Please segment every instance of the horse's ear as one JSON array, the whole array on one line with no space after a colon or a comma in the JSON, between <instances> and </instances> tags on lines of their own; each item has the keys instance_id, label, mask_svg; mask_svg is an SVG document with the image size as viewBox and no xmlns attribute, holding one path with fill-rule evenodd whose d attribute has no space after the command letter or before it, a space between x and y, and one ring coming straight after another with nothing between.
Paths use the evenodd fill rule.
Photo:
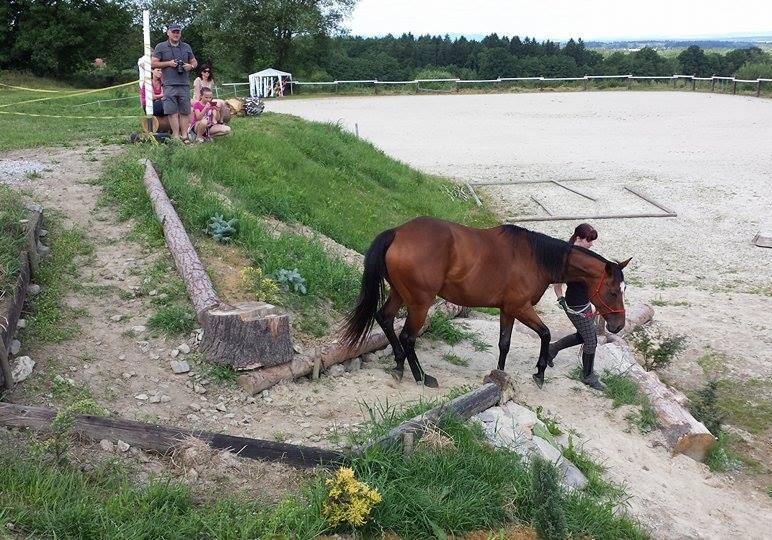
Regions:
<instances>
[{"instance_id":1,"label":"horse's ear","mask_svg":"<svg viewBox=\"0 0 772 540\"><path fill-rule=\"evenodd\" d=\"M632 257L631 257L626 260L619 263L618 264L620 268L620 269L624 269L629 263L631 261Z\"/></svg>"}]
</instances>

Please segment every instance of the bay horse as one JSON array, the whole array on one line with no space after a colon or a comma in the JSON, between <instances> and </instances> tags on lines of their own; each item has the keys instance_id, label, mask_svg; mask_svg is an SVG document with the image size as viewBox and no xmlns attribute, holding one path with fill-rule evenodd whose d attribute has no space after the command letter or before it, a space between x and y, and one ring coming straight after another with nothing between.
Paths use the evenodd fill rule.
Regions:
<instances>
[{"instance_id":1,"label":"bay horse","mask_svg":"<svg viewBox=\"0 0 772 540\"><path fill-rule=\"evenodd\" d=\"M401 381L406 358L416 381L436 389L439 381L424 372L416 356L415 342L436 296L458 305L470 307L494 307L500 310L499 358L498 369L504 370L515 318L537 333L542 342L533 380L541 387L548 362L549 329L541 320L534 308L550 284L577 281L586 283L591 301L605 319L608 331L618 333L625 325L622 269L631 261L611 262L589 250L549 236L513 225L504 225L486 229L478 229L430 217L418 217L398 227L384 231L375 238L365 256L363 277L357 304L347 317L343 330L343 341L353 347L361 342L377 320L393 348L396 364L393 375ZM398 339L394 329L394 319L402 305L407 306L407 320ZM390 286L387 298L384 279Z\"/></svg>"}]
</instances>

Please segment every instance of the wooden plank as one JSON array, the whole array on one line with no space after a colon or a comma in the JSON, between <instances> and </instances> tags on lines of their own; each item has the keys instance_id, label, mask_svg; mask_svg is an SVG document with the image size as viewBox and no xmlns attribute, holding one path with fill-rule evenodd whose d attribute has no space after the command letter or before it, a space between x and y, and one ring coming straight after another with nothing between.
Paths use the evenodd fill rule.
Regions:
<instances>
[{"instance_id":1,"label":"wooden plank","mask_svg":"<svg viewBox=\"0 0 772 540\"><path fill-rule=\"evenodd\" d=\"M625 188L627 190L660 209L664 211L665 213L670 214L674 217L678 214L673 210L649 196L642 192L636 189L626 185Z\"/></svg>"},{"instance_id":2,"label":"wooden plank","mask_svg":"<svg viewBox=\"0 0 772 540\"><path fill-rule=\"evenodd\" d=\"M5 346L0 339L0 372L2 375L2 386L7 389L11 388L15 382L13 378L12 371L9 361L9 356L5 347Z\"/></svg>"},{"instance_id":3,"label":"wooden plank","mask_svg":"<svg viewBox=\"0 0 772 540\"><path fill-rule=\"evenodd\" d=\"M386 434L362 447L359 452L365 452L374 448L391 449L405 443L405 434L412 434L415 443L429 427L441 425L442 421L448 417L454 417L466 420L478 413L496 405L501 401L507 386L512 385L508 377L502 372L495 370L485 380L484 385L477 389L466 393L446 403L440 405L408 420L391 430Z\"/></svg>"},{"instance_id":4,"label":"wooden plank","mask_svg":"<svg viewBox=\"0 0 772 540\"><path fill-rule=\"evenodd\" d=\"M468 183L472 186L502 185L511 185L515 186L517 185L534 184L551 183L556 182L553 180L528 180L524 181L519 181L515 182L505 181L493 181L471 182ZM586 178L566 178L559 181L563 182L586 181L595 180L597 179L593 177Z\"/></svg>"},{"instance_id":5,"label":"wooden plank","mask_svg":"<svg viewBox=\"0 0 772 540\"><path fill-rule=\"evenodd\" d=\"M595 202L597 199L581 191L566 185L562 182L553 180L552 183L567 190L577 194L590 200Z\"/></svg>"},{"instance_id":6,"label":"wooden plank","mask_svg":"<svg viewBox=\"0 0 772 540\"><path fill-rule=\"evenodd\" d=\"M467 182L465 184L468 190L474 199L477 205L478 206L482 206L482 204L475 191L471 184Z\"/></svg>"},{"instance_id":7,"label":"wooden plank","mask_svg":"<svg viewBox=\"0 0 772 540\"><path fill-rule=\"evenodd\" d=\"M540 200L533 196L530 196L531 199L546 212L549 216L553 216L555 214L549 210Z\"/></svg>"},{"instance_id":8,"label":"wooden plank","mask_svg":"<svg viewBox=\"0 0 772 540\"><path fill-rule=\"evenodd\" d=\"M314 467L320 465L336 465L346 461L345 454L331 450L201 431L193 431L180 428L155 425L134 421L87 415L76 415L73 432L93 441L104 439L115 441L119 439L133 446L154 452L165 453L180 446L181 441L188 437L194 437L205 442L214 448L230 451L242 457L281 462L300 467ZM41 431L49 431L51 422L59 411L48 408L4 403L0 403L0 425L15 427L26 427Z\"/></svg>"},{"instance_id":9,"label":"wooden plank","mask_svg":"<svg viewBox=\"0 0 772 540\"><path fill-rule=\"evenodd\" d=\"M567 215L545 216L515 216L506 218L505 223L527 222L546 221L564 221L569 220L573 221L584 220L615 219L650 218L678 217L676 214L664 213L637 213L635 214L585 215Z\"/></svg>"}]
</instances>

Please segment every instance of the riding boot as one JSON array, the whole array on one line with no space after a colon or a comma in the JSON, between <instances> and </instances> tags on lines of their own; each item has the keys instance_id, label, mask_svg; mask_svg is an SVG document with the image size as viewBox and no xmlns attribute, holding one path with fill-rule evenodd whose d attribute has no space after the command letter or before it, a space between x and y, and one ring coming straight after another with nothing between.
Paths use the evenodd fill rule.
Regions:
<instances>
[{"instance_id":1,"label":"riding boot","mask_svg":"<svg viewBox=\"0 0 772 540\"><path fill-rule=\"evenodd\" d=\"M602 391L605 387L598 377L598 376L593 370L595 354L594 352L589 353L585 352L582 357L583 365L583 373L582 382L593 389Z\"/></svg>"},{"instance_id":2,"label":"riding boot","mask_svg":"<svg viewBox=\"0 0 772 540\"><path fill-rule=\"evenodd\" d=\"M553 359L561 350L581 344L583 341L581 337L578 333L575 333L564 337L550 344L548 348L548 364L550 367L554 367Z\"/></svg>"}]
</instances>

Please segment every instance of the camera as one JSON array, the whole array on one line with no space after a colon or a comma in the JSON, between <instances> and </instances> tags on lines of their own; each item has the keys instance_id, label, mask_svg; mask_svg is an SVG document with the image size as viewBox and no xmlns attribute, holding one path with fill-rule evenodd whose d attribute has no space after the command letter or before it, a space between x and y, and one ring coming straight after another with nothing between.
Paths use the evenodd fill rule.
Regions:
<instances>
[{"instance_id":1,"label":"camera","mask_svg":"<svg viewBox=\"0 0 772 540\"><path fill-rule=\"evenodd\" d=\"M181 74L185 74L184 63L182 60L176 59L175 61L176 69L177 73Z\"/></svg>"}]
</instances>

